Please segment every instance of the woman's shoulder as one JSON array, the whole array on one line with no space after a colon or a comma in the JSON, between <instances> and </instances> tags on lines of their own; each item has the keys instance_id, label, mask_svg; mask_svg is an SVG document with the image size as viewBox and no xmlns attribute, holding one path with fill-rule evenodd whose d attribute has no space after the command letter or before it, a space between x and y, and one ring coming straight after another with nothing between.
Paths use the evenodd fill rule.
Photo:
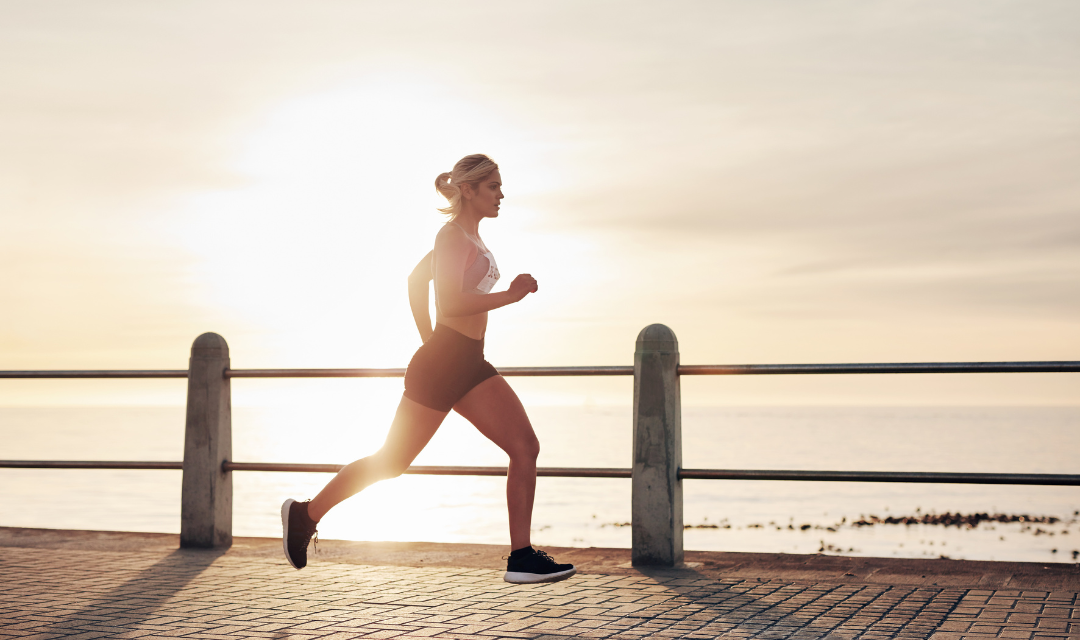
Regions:
<instances>
[{"instance_id":1,"label":"woman's shoulder","mask_svg":"<svg viewBox=\"0 0 1080 640\"><path fill-rule=\"evenodd\" d=\"M458 225L451 221L444 224L436 234L436 245L450 243L456 245L471 242L466 232Z\"/></svg>"},{"instance_id":2,"label":"woman's shoulder","mask_svg":"<svg viewBox=\"0 0 1080 640\"><path fill-rule=\"evenodd\" d=\"M436 236L434 251L442 256L459 255L467 262L473 259L478 251L476 243L470 239L465 231L455 224L448 222L439 231Z\"/></svg>"}]
</instances>

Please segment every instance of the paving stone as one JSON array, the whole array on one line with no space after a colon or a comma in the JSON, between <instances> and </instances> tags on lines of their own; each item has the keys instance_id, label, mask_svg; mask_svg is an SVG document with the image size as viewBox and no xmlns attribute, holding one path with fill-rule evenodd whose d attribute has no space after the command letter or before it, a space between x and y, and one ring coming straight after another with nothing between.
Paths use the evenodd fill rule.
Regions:
<instances>
[{"instance_id":1,"label":"paving stone","mask_svg":"<svg viewBox=\"0 0 1080 640\"><path fill-rule=\"evenodd\" d=\"M302 572L265 559L199 551L147 552L99 552L67 549L5 548L0 567L5 577L0 608L0 638L181 638L215 640L219 638L294 639L400 638L562 640L569 638L742 638L820 640L960 640L984 637L1048 640L1080 636L1080 605L1076 591L962 589L903 585L818 583L763 579L581 575L561 583L522 586L503 583L499 570L378 566L316 562Z\"/></svg>"}]
</instances>

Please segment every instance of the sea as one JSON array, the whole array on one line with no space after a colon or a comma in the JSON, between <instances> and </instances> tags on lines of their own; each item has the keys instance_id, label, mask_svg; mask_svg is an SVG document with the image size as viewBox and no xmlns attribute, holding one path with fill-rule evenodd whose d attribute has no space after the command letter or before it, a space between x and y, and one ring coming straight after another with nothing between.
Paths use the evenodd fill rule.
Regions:
<instances>
[{"instance_id":1,"label":"sea","mask_svg":"<svg viewBox=\"0 0 1080 640\"><path fill-rule=\"evenodd\" d=\"M684 480L685 549L1074 563L1080 561L1080 487L756 481ZM706 468L1079 473L1080 407L683 406L683 467ZM176 533L180 529L180 471L0 469L0 526ZM405 476L376 484L333 510L320 525L321 539L421 541L508 544L503 477ZM63 460L182 460L185 409L179 406L0 407L0 458ZM388 393L383 401L239 406L233 413L233 460L240 461L345 463L376 451L385 436L397 397ZM630 547L630 480L538 478L532 540L539 546ZM540 466L629 467L631 463L631 406L546 404L527 408L541 443ZM236 472L234 476L234 535L280 536L279 507L284 498L311 498L331 476L311 473ZM415 464L505 466L505 455L463 420L452 414Z\"/></svg>"}]
</instances>

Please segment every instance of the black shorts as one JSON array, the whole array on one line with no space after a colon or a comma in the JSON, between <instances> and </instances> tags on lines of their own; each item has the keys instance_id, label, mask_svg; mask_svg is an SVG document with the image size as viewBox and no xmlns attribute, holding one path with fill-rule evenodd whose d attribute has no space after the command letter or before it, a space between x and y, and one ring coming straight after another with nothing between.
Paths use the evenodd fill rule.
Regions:
<instances>
[{"instance_id":1,"label":"black shorts","mask_svg":"<svg viewBox=\"0 0 1080 640\"><path fill-rule=\"evenodd\" d=\"M408 366L405 377L405 397L429 408L448 412L466 394L483 381L498 374L497 370L484 359L483 348L485 341L472 339L442 324L436 324L433 335L415 353Z\"/></svg>"}]
</instances>

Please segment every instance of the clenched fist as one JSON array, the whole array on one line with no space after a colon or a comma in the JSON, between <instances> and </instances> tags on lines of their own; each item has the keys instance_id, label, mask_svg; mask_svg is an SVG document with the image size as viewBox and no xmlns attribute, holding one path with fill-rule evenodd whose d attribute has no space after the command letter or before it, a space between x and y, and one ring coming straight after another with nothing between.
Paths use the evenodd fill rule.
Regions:
<instances>
[{"instance_id":1,"label":"clenched fist","mask_svg":"<svg viewBox=\"0 0 1080 640\"><path fill-rule=\"evenodd\" d=\"M537 292L538 288L537 281L529 274L519 274L511 283L507 291L515 301L519 301L524 298L527 294Z\"/></svg>"}]
</instances>

